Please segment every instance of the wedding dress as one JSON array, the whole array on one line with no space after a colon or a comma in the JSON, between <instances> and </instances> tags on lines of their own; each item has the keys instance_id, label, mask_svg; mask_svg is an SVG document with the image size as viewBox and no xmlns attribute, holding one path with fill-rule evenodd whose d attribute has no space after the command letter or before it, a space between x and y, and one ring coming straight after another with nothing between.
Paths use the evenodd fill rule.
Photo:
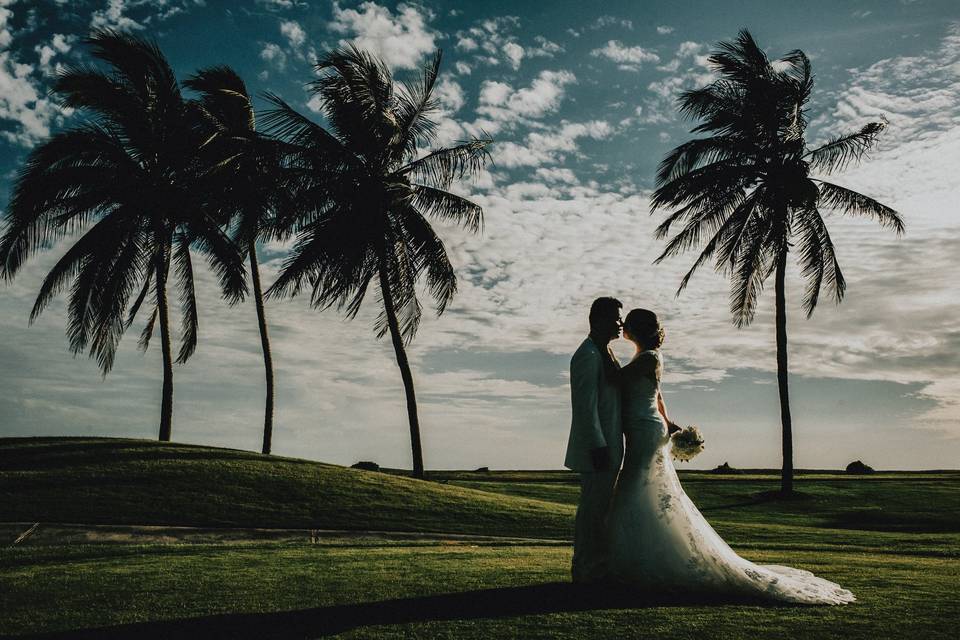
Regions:
<instances>
[{"instance_id":1,"label":"wedding dress","mask_svg":"<svg viewBox=\"0 0 960 640\"><path fill-rule=\"evenodd\" d=\"M711 527L682 489L672 461L668 430L657 409L657 396L662 368L659 351L644 351L622 369L622 397L623 425L626 441L624 464L617 486L610 515L610 570L614 579L659 591L693 592L729 596L750 596L777 601L810 604L841 604L855 601L854 594L832 582L815 576L807 571L776 565L757 565L738 556Z\"/></svg>"}]
</instances>

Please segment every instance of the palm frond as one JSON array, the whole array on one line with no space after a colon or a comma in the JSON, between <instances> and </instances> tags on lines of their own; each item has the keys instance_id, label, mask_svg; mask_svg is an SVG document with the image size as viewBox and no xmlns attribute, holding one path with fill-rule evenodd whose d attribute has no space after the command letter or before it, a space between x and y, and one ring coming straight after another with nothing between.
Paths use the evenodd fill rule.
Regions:
<instances>
[{"instance_id":1,"label":"palm frond","mask_svg":"<svg viewBox=\"0 0 960 640\"><path fill-rule=\"evenodd\" d=\"M808 280L803 300L803 306L808 318L812 316L818 302L821 289L824 282L838 305L842 300L846 285L835 252L834 245L820 214L815 208L799 212L801 230L798 257L802 276Z\"/></svg>"},{"instance_id":2,"label":"palm frond","mask_svg":"<svg viewBox=\"0 0 960 640\"><path fill-rule=\"evenodd\" d=\"M903 221L898 212L872 198L841 186L821 180L815 180L820 192L819 203L821 207L832 209L844 214L874 218L883 227L893 229L897 235L903 234L905 230Z\"/></svg>"},{"instance_id":3,"label":"palm frond","mask_svg":"<svg viewBox=\"0 0 960 640\"><path fill-rule=\"evenodd\" d=\"M426 273L426 282L431 295L436 302L437 316L441 315L457 292L457 278L444 244L431 227L429 223L415 207L408 207L403 216L403 231L409 254L412 258L415 278L421 273Z\"/></svg>"},{"instance_id":4,"label":"palm frond","mask_svg":"<svg viewBox=\"0 0 960 640\"><path fill-rule=\"evenodd\" d=\"M130 309L127 317L125 329L129 329L148 295L149 295L153 281L154 270L149 268L146 272L141 290Z\"/></svg>"},{"instance_id":5,"label":"palm frond","mask_svg":"<svg viewBox=\"0 0 960 640\"><path fill-rule=\"evenodd\" d=\"M403 83L403 90L396 93L398 134L394 144L397 149L396 160L414 156L418 146L427 146L438 125L429 115L439 109L439 104L431 95L438 76L443 51L438 49L431 60L423 68L420 84Z\"/></svg>"},{"instance_id":6,"label":"palm frond","mask_svg":"<svg viewBox=\"0 0 960 640\"><path fill-rule=\"evenodd\" d=\"M469 173L474 173L482 169L490 158L488 148L493 142L492 138L480 139L475 138L468 141L463 141L452 147L437 149L420 158L405 165L394 173L401 175L407 175L418 181L423 180L436 189L447 190L454 180L460 179Z\"/></svg>"},{"instance_id":7,"label":"palm frond","mask_svg":"<svg viewBox=\"0 0 960 640\"><path fill-rule=\"evenodd\" d=\"M145 270L149 270L143 252L141 240L135 229L128 225L127 229L123 230L123 236L119 247L115 248L106 262L105 267L100 269L95 293L92 297L92 331L90 337L90 355L96 358L104 376L112 369L117 348L126 327L125 319L129 297L142 277Z\"/></svg>"},{"instance_id":8,"label":"palm frond","mask_svg":"<svg viewBox=\"0 0 960 640\"><path fill-rule=\"evenodd\" d=\"M767 278L775 266L776 250L771 247L774 234L773 217L750 217L743 232L746 242L736 257L731 276L730 309L737 327L749 325L755 314L757 301Z\"/></svg>"},{"instance_id":9,"label":"palm frond","mask_svg":"<svg viewBox=\"0 0 960 640\"><path fill-rule=\"evenodd\" d=\"M141 335L138 341L138 348L143 352L147 351L152 337L159 309L159 306L154 306L153 310L141 333Z\"/></svg>"},{"instance_id":10,"label":"palm frond","mask_svg":"<svg viewBox=\"0 0 960 640\"><path fill-rule=\"evenodd\" d=\"M742 163L746 150L742 142L731 136L714 136L707 138L694 139L678 146L669 152L659 165L656 177L656 185L661 186L705 165L715 163L722 160L734 160Z\"/></svg>"},{"instance_id":11,"label":"palm frond","mask_svg":"<svg viewBox=\"0 0 960 640\"><path fill-rule=\"evenodd\" d=\"M183 81L183 85L201 95L201 102L206 112L212 117L213 121L223 126L232 133L251 132L255 131L255 116L252 102L243 79L230 67L222 65L201 69Z\"/></svg>"},{"instance_id":12,"label":"palm frond","mask_svg":"<svg viewBox=\"0 0 960 640\"><path fill-rule=\"evenodd\" d=\"M858 161L867 153L877 145L880 134L886 126L886 122L872 122L865 125L858 131L854 133L837 137L817 148L807 152L804 157L808 159L811 168L829 173L839 170L843 170L851 161Z\"/></svg>"},{"instance_id":13,"label":"palm frond","mask_svg":"<svg viewBox=\"0 0 960 640\"><path fill-rule=\"evenodd\" d=\"M693 265L683 277L676 293L678 297L686 287L694 274L703 264L715 255L718 246L726 246L730 238L742 234L743 229L750 221L759 199L757 191L753 191L737 204L730 214L707 242L704 248ZM725 260L717 258L717 271L722 270ZM658 262L664 257L662 256L654 262Z\"/></svg>"},{"instance_id":14,"label":"palm frond","mask_svg":"<svg viewBox=\"0 0 960 640\"><path fill-rule=\"evenodd\" d=\"M346 148L342 142L324 128L298 112L278 96L266 91L262 96L275 107L262 112L260 119L263 129L272 135L295 146L290 152L290 157L308 166L325 167L336 173L340 170L356 169L362 166L354 154Z\"/></svg>"},{"instance_id":15,"label":"palm frond","mask_svg":"<svg viewBox=\"0 0 960 640\"><path fill-rule=\"evenodd\" d=\"M398 234L387 239L385 251L378 258L384 261L389 292L401 339L405 344L409 344L416 335L422 316L422 307L416 295L417 266L416 258L407 238ZM381 310L374 324L374 331L377 339L381 339L391 330L383 290L384 283L381 276L379 295L379 306Z\"/></svg>"},{"instance_id":16,"label":"palm frond","mask_svg":"<svg viewBox=\"0 0 960 640\"><path fill-rule=\"evenodd\" d=\"M172 256L178 281L180 304L182 313L181 346L176 361L177 365L185 363L194 352L197 346L199 321L197 307L193 268L190 253L190 242L185 235L180 234L176 240L176 246Z\"/></svg>"},{"instance_id":17,"label":"palm frond","mask_svg":"<svg viewBox=\"0 0 960 640\"><path fill-rule=\"evenodd\" d=\"M483 226L483 212L482 207L460 196L440 189L436 189L422 185L412 185L414 196L411 203L415 208L431 216L444 221L452 222L474 233L482 232Z\"/></svg>"},{"instance_id":18,"label":"palm frond","mask_svg":"<svg viewBox=\"0 0 960 640\"><path fill-rule=\"evenodd\" d=\"M92 56L108 63L117 70L119 77L133 88L145 104L152 99L157 107L164 108L172 106L171 101L179 102L180 98L179 85L173 71L156 42L113 29L95 29L84 41L90 48Z\"/></svg>"}]
</instances>

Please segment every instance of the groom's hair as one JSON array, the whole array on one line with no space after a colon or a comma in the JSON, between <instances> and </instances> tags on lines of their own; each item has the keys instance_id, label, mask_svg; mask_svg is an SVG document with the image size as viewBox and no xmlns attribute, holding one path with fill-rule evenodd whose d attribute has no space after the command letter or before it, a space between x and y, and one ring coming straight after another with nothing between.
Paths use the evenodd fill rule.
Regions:
<instances>
[{"instance_id":1,"label":"groom's hair","mask_svg":"<svg viewBox=\"0 0 960 640\"><path fill-rule=\"evenodd\" d=\"M619 315L619 310L624 306L621 302L615 298L611 297L599 297L593 301L589 314L589 322L592 329L598 321L604 318L608 318Z\"/></svg>"}]
</instances>

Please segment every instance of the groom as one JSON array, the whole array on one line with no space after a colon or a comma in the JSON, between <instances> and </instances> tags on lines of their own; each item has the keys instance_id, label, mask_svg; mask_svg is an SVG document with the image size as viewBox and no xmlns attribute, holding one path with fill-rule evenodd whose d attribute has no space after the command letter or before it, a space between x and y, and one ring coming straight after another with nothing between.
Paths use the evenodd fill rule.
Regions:
<instances>
[{"instance_id":1,"label":"groom","mask_svg":"<svg viewBox=\"0 0 960 640\"><path fill-rule=\"evenodd\" d=\"M619 338L622 324L620 317L621 302L612 297L600 297L593 302L589 313L590 333L572 357L570 368L572 422L565 462L566 467L580 473L581 495L576 514L572 576L573 582L594 582L606 578L607 568L605 522L623 455L623 444L619 382L619 365L609 346L610 341Z\"/></svg>"}]
</instances>

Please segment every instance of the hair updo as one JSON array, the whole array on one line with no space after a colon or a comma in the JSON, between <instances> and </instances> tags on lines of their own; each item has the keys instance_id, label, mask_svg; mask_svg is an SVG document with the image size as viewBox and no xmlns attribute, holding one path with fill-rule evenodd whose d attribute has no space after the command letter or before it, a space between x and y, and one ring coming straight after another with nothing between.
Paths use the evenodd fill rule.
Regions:
<instances>
[{"instance_id":1,"label":"hair updo","mask_svg":"<svg viewBox=\"0 0 960 640\"><path fill-rule=\"evenodd\" d=\"M664 341L665 333L655 313L645 309L633 309L627 315L623 322L624 327L636 340L640 342L648 349L658 349Z\"/></svg>"}]
</instances>

